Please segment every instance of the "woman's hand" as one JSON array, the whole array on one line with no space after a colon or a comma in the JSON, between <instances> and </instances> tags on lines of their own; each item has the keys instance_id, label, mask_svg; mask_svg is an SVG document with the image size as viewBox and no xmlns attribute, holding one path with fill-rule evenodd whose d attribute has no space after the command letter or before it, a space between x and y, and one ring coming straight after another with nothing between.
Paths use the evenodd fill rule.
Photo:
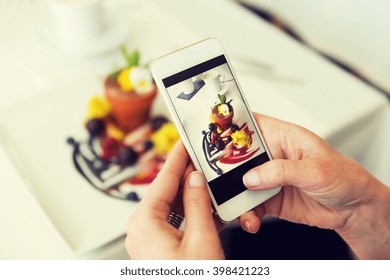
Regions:
<instances>
[{"instance_id":1,"label":"woman's hand","mask_svg":"<svg viewBox=\"0 0 390 280\"><path fill-rule=\"evenodd\" d=\"M150 186L146 196L140 203L128 222L127 230L126 247L129 254L133 259L223 259L224 256L217 229L212 212L211 204L204 176L189 165L189 158L180 140L174 148L159 174ZM184 209L185 223L185 230L181 231L168 223L169 213L174 210L180 212ZM179 186L183 184L183 196L181 201Z\"/></svg>"},{"instance_id":2,"label":"woman's hand","mask_svg":"<svg viewBox=\"0 0 390 280\"><path fill-rule=\"evenodd\" d=\"M375 214L376 210L382 219L390 214L389 189L378 181L356 162L340 154L324 141L313 133L299 126L277 120L266 116L255 114L256 118L269 149L274 159L255 168L246 173L243 178L244 183L250 190L263 190L270 189L283 185L281 192L256 208L240 217L240 223L242 228L250 232L257 232L260 227L260 221L263 216L270 215L294 222L335 230L352 246L354 241L366 238L368 234L372 234L373 221L378 218ZM371 257L373 252L368 253L369 248L362 249L361 244L357 247L353 248L357 254L363 257ZM358 222L365 220L364 225ZM371 213L371 217L366 215Z\"/></svg>"}]
</instances>

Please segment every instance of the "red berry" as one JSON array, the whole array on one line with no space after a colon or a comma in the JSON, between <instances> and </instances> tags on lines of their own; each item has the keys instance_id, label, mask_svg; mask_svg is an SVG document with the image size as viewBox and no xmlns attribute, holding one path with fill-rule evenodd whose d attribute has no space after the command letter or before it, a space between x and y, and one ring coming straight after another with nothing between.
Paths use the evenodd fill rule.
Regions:
<instances>
[{"instance_id":1,"label":"red berry","mask_svg":"<svg viewBox=\"0 0 390 280\"><path fill-rule=\"evenodd\" d=\"M118 151L121 145L120 144L118 141L111 137L107 137L104 142L102 146L103 151L102 156L102 157L104 160L108 160L110 159L118 154Z\"/></svg>"}]
</instances>

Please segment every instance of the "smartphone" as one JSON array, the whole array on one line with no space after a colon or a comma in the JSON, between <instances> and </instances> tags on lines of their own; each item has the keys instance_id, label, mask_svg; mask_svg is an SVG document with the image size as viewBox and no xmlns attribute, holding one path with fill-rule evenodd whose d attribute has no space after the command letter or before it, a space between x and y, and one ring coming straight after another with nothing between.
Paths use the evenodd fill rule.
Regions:
<instances>
[{"instance_id":1,"label":"smartphone","mask_svg":"<svg viewBox=\"0 0 390 280\"><path fill-rule=\"evenodd\" d=\"M265 201L279 192L280 188L263 191L250 191L244 185L242 179L244 174L249 170L270 160L271 156L240 87L221 43L217 39L211 38L196 43L158 58L152 63L152 75L164 99L189 155L197 169L203 172L206 179L213 207L220 219L225 222L230 221Z\"/></svg>"}]
</instances>

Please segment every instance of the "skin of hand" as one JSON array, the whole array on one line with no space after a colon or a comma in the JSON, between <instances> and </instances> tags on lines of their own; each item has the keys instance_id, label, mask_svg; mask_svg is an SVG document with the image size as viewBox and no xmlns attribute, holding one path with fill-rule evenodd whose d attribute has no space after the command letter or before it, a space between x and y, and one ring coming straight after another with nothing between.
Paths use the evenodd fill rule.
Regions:
<instances>
[{"instance_id":1,"label":"skin of hand","mask_svg":"<svg viewBox=\"0 0 390 280\"><path fill-rule=\"evenodd\" d=\"M190 165L188 156L181 141L178 141L160 172L149 188L147 193L133 214L129 219L127 228L126 249L131 258L136 259L223 259L224 255L221 245L216 224L212 212L211 203L204 176ZM174 209L184 210L185 222L185 230L181 231L168 223L169 214ZM177 194L181 192L180 185L183 185L182 194L182 204L179 200L179 207L175 205L178 201Z\"/></svg>"},{"instance_id":2,"label":"skin of hand","mask_svg":"<svg viewBox=\"0 0 390 280\"><path fill-rule=\"evenodd\" d=\"M294 222L334 230L343 238L359 258L390 258L390 189L376 179L355 161L339 153L319 137L313 133L299 126L261 115L254 114L258 123L273 159L247 172L243 178L244 183L250 190L264 190L282 186L282 190L278 194L252 210L242 215L239 219L242 228L249 232L254 233L259 230L262 218L266 215L270 215Z\"/></svg>"}]
</instances>

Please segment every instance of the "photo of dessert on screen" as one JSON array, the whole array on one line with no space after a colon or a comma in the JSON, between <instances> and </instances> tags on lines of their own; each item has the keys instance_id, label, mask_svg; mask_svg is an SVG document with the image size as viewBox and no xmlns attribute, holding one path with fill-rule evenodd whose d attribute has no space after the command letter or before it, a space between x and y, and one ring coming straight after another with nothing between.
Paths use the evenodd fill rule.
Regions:
<instances>
[{"instance_id":1,"label":"photo of dessert on screen","mask_svg":"<svg viewBox=\"0 0 390 280\"><path fill-rule=\"evenodd\" d=\"M212 180L257 156L265 151L258 135L255 131L255 126L237 84L227 63L223 63L207 69L202 68L189 73L180 80L166 87L176 112L180 119L198 162L208 181Z\"/></svg>"},{"instance_id":2,"label":"photo of dessert on screen","mask_svg":"<svg viewBox=\"0 0 390 280\"><path fill-rule=\"evenodd\" d=\"M218 163L227 164L236 164L251 158L259 149L259 147L255 148L252 147L252 135L255 133L249 129L248 122L244 122L234 121L234 108L232 105L233 100L226 101L226 95L218 95L220 102L211 108L210 121L207 130L202 131L203 138L202 141L202 146L204 155L211 169L215 171L218 175L222 175L224 173Z\"/></svg>"}]
</instances>

